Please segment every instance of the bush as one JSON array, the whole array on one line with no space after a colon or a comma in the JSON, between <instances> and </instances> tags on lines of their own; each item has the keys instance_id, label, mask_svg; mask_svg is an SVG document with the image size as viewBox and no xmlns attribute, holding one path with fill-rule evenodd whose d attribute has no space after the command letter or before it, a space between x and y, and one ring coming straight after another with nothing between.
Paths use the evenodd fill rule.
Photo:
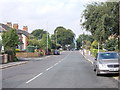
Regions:
<instances>
[{"instance_id":1,"label":"bush","mask_svg":"<svg viewBox=\"0 0 120 90\"><path fill-rule=\"evenodd\" d=\"M13 61L16 62L18 61L18 58L15 56Z\"/></svg>"},{"instance_id":2,"label":"bush","mask_svg":"<svg viewBox=\"0 0 120 90\"><path fill-rule=\"evenodd\" d=\"M97 55L98 49L91 49L92 55L95 57ZM106 52L104 50L101 49L98 51L102 52Z\"/></svg>"},{"instance_id":3,"label":"bush","mask_svg":"<svg viewBox=\"0 0 120 90\"><path fill-rule=\"evenodd\" d=\"M42 56L45 54L41 51L40 54Z\"/></svg>"},{"instance_id":4,"label":"bush","mask_svg":"<svg viewBox=\"0 0 120 90\"><path fill-rule=\"evenodd\" d=\"M14 51L19 52L20 52L20 49L17 49Z\"/></svg>"}]
</instances>

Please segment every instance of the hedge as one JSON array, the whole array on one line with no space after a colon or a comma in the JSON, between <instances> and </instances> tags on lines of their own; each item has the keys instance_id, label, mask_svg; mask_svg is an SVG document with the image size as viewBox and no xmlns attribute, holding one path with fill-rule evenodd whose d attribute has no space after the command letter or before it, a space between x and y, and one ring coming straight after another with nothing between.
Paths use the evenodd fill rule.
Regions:
<instances>
[{"instance_id":1,"label":"hedge","mask_svg":"<svg viewBox=\"0 0 120 90\"><path fill-rule=\"evenodd\" d=\"M95 57L98 51L98 50L99 49L92 49L90 50L93 56ZM99 50L100 52L106 52L104 50L100 49Z\"/></svg>"}]
</instances>

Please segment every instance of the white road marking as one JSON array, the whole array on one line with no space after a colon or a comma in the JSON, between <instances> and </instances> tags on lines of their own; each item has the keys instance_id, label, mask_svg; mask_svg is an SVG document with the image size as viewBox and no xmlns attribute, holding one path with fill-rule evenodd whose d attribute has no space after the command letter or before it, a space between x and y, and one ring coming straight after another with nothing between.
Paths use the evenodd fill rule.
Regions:
<instances>
[{"instance_id":1,"label":"white road marking","mask_svg":"<svg viewBox=\"0 0 120 90\"><path fill-rule=\"evenodd\" d=\"M55 67L58 63L55 63L57 64L54 64Z\"/></svg>"},{"instance_id":2,"label":"white road marking","mask_svg":"<svg viewBox=\"0 0 120 90\"><path fill-rule=\"evenodd\" d=\"M60 60L59 63L61 62Z\"/></svg>"},{"instance_id":3,"label":"white road marking","mask_svg":"<svg viewBox=\"0 0 120 90\"><path fill-rule=\"evenodd\" d=\"M48 68L45 70L47 71L49 70L54 67L52 66Z\"/></svg>"},{"instance_id":4,"label":"white road marking","mask_svg":"<svg viewBox=\"0 0 120 90\"><path fill-rule=\"evenodd\" d=\"M32 81L44 73L41 73L39 74L26 82L27 83L28 83Z\"/></svg>"},{"instance_id":5,"label":"white road marking","mask_svg":"<svg viewBox=\"0 0 120 90\"><path fill-rule=\"evenodd\" d=\"M47 71L49 70L61 62L68 57L71 53L70 52L67 56L62 59L57 63L50 67L45 70ZM27 83L31 82L32 81L43 74L44 73L41 73L37 75L31 79L26 82ZM50 57L49 55L48 57ZM45 58L47 58L46 56Z\"/></svg>"}]
</instances>

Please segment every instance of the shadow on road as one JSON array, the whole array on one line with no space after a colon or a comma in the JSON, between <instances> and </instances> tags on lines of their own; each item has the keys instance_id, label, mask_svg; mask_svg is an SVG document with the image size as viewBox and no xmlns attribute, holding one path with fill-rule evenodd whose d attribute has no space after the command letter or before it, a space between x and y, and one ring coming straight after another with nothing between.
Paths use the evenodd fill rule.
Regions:
<instances>
[{"instance_id":1,"label":"shadow on road","mask_svg":"<svg viewBox=\"0 0 120 90\"><path fill-rule=\"evenodd\" d=\"M103 77L116 77L120 75L118 74L103 74L99 76Z\"/></svg>"}]
</instances>

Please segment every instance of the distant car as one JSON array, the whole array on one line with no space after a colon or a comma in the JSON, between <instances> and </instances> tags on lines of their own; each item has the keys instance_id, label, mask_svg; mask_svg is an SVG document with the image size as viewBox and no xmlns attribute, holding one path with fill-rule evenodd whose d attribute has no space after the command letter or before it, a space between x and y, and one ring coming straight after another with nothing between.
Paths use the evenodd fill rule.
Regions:
<instances>
[{"instance_id":1,"label":"distant car","mask_svg":"<svg viewBox=\"0 0 120 90\"><path fill-rule=\"evenodd\" d=\"M119 61L118 63L119 56L117 52L99 52L97 55L93 64L94 66L94 70L96 73L96 75L105 74L112 74L119 73Z\"/></svg>"},{"instance_id":2,"label":"distant car","mask_svg":"<svg viewBox=\"0 0 120 90\"><path fill-rule=\"evenodd\" d=\"M60 55L60 51L59 50L55 50L53 54L56 55Z\"/></svg>"}]
</instances>

